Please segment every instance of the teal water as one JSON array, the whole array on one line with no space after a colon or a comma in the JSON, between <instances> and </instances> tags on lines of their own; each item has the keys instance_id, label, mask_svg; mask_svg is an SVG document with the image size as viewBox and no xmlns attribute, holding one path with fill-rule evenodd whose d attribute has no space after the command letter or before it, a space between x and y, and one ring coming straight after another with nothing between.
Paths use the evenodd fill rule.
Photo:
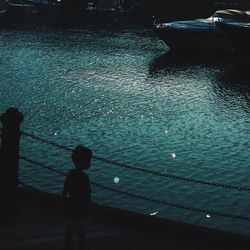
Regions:
<instances>
[{"instance_id":1,"label":"teal water","mask_svg":"<svg viewBox=\"0 0 250 250\"><path fill-rule=\"evenodd\" d=\"M92 148L94 155L127 164L174 175L220 183L250 187L250 160L249 156L250 138L250 88L248 74L248 65L240 63L228 55L204 55L199 56L166 54L167 48L149 29L95 30L90 28L85 30L53 31L22 31L0 30L0 111L4 112L7 107L12 106L18 107L24 114L23 130L68 146L72 148L80 143ZM136 172L94 160L89 174L92 181L121 189L125 191L189 206L240 215L249 216L250 200L250 193L190 183ZM226 230L249 234L250 222L198 213L129 198L93 187L93 200L100 203L139 212ZM60 169L67 170L71 168L70 153L30 139L22 136L20 154ZM21 161L21 180L45 191L60 193L64 178Z\"/></svg>"}]
</instances>

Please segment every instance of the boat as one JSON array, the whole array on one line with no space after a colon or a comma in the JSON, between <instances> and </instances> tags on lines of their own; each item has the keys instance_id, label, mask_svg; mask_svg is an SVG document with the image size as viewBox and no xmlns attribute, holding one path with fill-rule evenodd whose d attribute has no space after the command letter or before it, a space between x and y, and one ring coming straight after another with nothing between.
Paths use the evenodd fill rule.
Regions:
<instances>
[{"instance_id":1,"label":"boat","mask_svg":"<svg viewBox=\"0 0 250 250\"><path fill-rule=\"evenodd\" d=\"M250 22L248 23L229 23L217 22L216 24L217 26L221 31L228 39L232 47L239 53L248 57L250 54Z\"/></svg>"},{"instance_id":2,"label":"boat","mask_svg":"<svg viewBox=\"0 0 250 250\"><path fill-rule=\"evenodd\" d=\"M217 50L224 50L230 48L230 44L228 40L225 36L216 25L217 22L226 23L242 22L243 23L250 22L250 12L232 9L226 9L224 10L218 10L211 16L207 18L191 20L181 21L166 22L162 19L156 19L153 24L153 29L156 34L163 40L170 49L179 50L202 50L206 51Z\"/></svg>"},{"instance_id":3,"label":"boat","mask_svg":"<svg viewBox=\"0 0 250 250\"><path fill-rule=\"evenodd\" d=\"M19 15L32 14L37 14L38 12L37 8L35 6L35 2L31 0L9 0L8 3L8 14L11 16Z\"/></svg>"}]
</instances>

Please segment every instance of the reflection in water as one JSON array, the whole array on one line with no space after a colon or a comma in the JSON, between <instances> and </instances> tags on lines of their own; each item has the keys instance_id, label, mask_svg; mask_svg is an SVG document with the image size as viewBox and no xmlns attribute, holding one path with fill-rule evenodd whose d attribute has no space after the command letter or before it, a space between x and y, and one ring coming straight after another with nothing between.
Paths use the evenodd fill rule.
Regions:
<instances>
[{"instance_id":1,"label":"reflection in water","mask_svg":"<svg viewBox=\"0 0 250 250\"><path fill-rule=\"evenodd\" d=\"M218 95L225 100L229 102L233 100L241 101L242 103L241 107L247 112L249 113L250 111L250 81L249 68L250 64L246 62L238 61L234 61L234 62L226 67L222 70L220 72L217 77L217 79L215 87L215 92L217 91Z\"/></svg>"},{"instance_id":2,"label":"reflection in water","mask_svg":"<svg viewBox=\"0 0 250 250\"><path fill-rule=\"evenodd\" d=\"M169 90L173 88L173 93L179 94L189 89L187 93L196 92L196 95L202 97L199 101L210 110L209 113L214 114L220 119L225 118L225 119L240 120L246 124L248 123L248 115L250 112L250 94L249 67L249 63L241 61L234 53L223 54L200 55L192 56L184 54L177 54L170 51L153 59L149 65L149 76L155 79L154 83L160 84L164 81L165 82L164 87L168 84ZM177 81L178 78L185 82L185 85L181 85L181 89L176 87ZM163 90L163 86L161 85L161 91ZM203 85L204 80L207 82ZM202 99L207 101L201 102ZM197 82L196 84L191 84Z\"/></svg>"},{"instance_id":3,"label":"reflection in water","mask_svg":"<svg viewBox=\"0 0 250 250\"><path fill-rule=\"evenodd\" d=\"M197 66L212 68L224 65L230 64L233 60L233 54L231 53L221 52L206 54L200 53L202 54L197 54L183 53L183 51L180 53L173 51L170 50L165 53L155 58L150 62L149 67L149 71L152 75L156 74L156 75L160 73L160 72L165 73L169 70L173 70L175 68L178 70L185 68L189 68Z\"/></svg>"},{"instance_id":4,"label":"reflection in water","mask_svg":"<svg viewBox=\"0 0 250 250\"><path fill-rule=\"evenodd\" d=\"M230 99L231 104L233 102L232 95L235 99L239 99L239 94L245 101L248 105L250 102L250 77L249 70L250 62L243 61L238 58L233 52L229 53L212 54L204 56L205 55L198 55L190 56L190 54L183 54L172 52L171 50L155 58L150 62L149 67L149 74L153 77L162 76L185 71L199 71L198 74L199 74L203 71L203 76L208 75L213 84L212 85L214 92L222 98L226 100ZM245 108L245 104L242 106Z\"/></svg>"},{"instance_id":5,"label":"reflection in water","mask_svg":"<svg viewBox=\"0 0 250 250\"><path fill-rule=\"evenodd\" d=\"M244 94L249 95L250 91L250 73L249 71L250 63L244 62L234 62L234 63L224 69L218 76L218 84L222 86L221 87L225 86L224 87L229 89L233 89L240 93Z\"/></svg>"}]
</instances>

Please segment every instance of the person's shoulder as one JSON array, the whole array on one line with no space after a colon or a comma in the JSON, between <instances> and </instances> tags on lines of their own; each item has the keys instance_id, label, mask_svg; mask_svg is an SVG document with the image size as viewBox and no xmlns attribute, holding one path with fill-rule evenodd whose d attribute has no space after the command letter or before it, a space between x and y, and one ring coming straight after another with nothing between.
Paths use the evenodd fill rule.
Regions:
<instances>
[{"instance_id":1,"label":"person's shoulder","mask_svg":"<svg viewBox=\"0 0 250 250\"><path fill-rule=\"evenodd\" d=\"M82 172L82 176L88 180L89 180L89 176L84 172Z\"/></svg>"},{"instance_id":2,"label":"person's shoulder","mask_svg":"<svg viewBox=\"0 0 250 250\"><path fill-rule=\"evenodd\" d=\"M81 178L83 182L84 183L90 185L90 180L88 175L84 172L82 172L81 177Z\"/></svg>"},{"instance_id":3,"label":"person's shoulder","mask_svg":"<svg viewBox=\"0 0 250 250\"><path fill-rule=\"evenodd\" d=\"M75 171L76 173L75 169L72 169L68 171L67 176L67 177L71 177L75 175L76 174Z\"/></svg>"},{"instance_id":4,"label":"person's shoulder","mask_svg":"<svg viewBox=\"0 0 250 250\"><path fill-rule=\"evenodd\" d=\"M69 171L67 175L70 177L74 177L72 176L76 177L79 177L87 179L89 179L88 175L84 172L80 172L75 169L73 169Z\"/></svg>"},{"instance_id":5,"label":"person's shoulder","mask_svg":"<svg viewBox=\"0 0 250 250\"><path fill-rule=\"evenodd\" d=\"M76 169L72 169L68 171L68 174L74 174L75 170Z\"/></svg>"}]
</instances>

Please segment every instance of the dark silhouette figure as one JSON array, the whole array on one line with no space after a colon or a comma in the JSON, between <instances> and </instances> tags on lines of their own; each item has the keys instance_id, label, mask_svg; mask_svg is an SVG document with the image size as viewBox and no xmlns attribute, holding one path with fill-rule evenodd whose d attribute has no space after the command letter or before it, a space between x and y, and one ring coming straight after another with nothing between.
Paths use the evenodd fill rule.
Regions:
<instances>
[{"instance_id":1,"label":"dark silhouette figure","mask_svg":"<svg viewBox=\"0 0 250 250\"><path fill-rule=\"evenodd\" d=\"M18 192L19 170L19 154L20 130L20 126L23 119L23 114L17 109L12 107L7 109L5 113L0 116L0 123L1 121L3 126L2 131L0 153L0 195L1 199L0 212L0 220L5 220L13 217L19 213L18 208Z\"/></svg>"},{"instance_id":2,"label":"dark silhouette figure","mask_svg":"<svg viewBox=\"0 0 250 250\"><path fill-rule=\"evenodd\" d=\"M65 245L66 249L72 249L72 239L74 231L77 231L79 249L86 249L85 243L86 227L87 221L90 213L91 191L90 184L88 176L83 171L90 168L91 162L92 152L89 148L79 145L74 150L72 154L72 160L75 166L75 169L70 170L64 182L63 197L64 206L67 219L67 222L65 236Z\"/></svg>"}]
</instances>

